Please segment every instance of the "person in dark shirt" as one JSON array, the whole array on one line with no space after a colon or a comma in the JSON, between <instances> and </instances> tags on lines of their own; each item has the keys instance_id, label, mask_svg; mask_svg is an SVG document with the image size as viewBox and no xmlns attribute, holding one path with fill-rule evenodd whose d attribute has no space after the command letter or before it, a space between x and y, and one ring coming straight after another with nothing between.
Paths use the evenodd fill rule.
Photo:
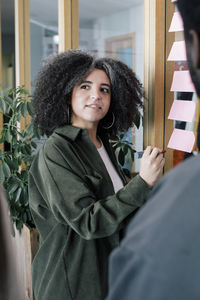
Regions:
<instances>
[{"instance_id":1,"label":"person in dark shirt","mask_svg":"<svg viewBox=\"0 0 200 300\"><path fill-rule=\"evenodd\" d=\"M189 158L164 176L152 191L146 203L132 220L128 227L126 234L119 247L114 250L110 256L109 269L109 293L106 300L200 300L200 286L199 282L200 274L200 161L200 154L194 157ZM199 98L200 96L200 0L178 0L177 5L183 19L189 69Z\"/></svg>"}]
</instances>

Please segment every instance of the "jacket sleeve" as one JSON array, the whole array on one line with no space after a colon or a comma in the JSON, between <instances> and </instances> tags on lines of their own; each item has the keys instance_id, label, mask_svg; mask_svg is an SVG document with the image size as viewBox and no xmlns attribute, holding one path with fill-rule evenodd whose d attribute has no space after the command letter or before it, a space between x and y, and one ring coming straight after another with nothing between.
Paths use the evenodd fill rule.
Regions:
<instances>
[{"instance_id":1,"label":"jacket sleeve","mask_svg":"<svg viewBox=\"0 0 200 300\"><path fill-rule=\"evenodd\" d=\"M30 192L33 185L37 185L37 188L40 192L45 200L46 204L54 215L58 222L69 225L74 230L83 238L87 240L109 236L115 232L122 221L132 212L143 204L148 193L149 189L147 185L140 176L137 176L123 188L113 195L97 200L97 196L84 179L84 178L74 172L69 164L64 160L62 152L55 146L48 152L43 151L37 163L33 165L30 172L29 180ZM96 181L95 184L98 188L98 182L102 179L93 177L92 180Z\"/></svg>"}]
</instances>

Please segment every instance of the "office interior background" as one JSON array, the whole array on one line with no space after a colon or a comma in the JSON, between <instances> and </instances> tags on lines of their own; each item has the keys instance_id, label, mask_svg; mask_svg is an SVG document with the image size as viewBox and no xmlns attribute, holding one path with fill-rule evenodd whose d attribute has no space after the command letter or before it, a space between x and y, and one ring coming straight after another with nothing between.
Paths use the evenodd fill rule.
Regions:
<instances>
[{"instance_id":1,"label":"office interior background","mask_svg":"<svg viewBox=\"0 0 200 300\"><path fill-rule=\"evenodd\" d=\"M68 49L77 48L88 50L98 57L105 56L111 56L123 61L133 70L144 86L146 97L144 101L145 107L139 129L135 127L130 129L127 133L127 139L132 142L137 151L144 149L148 144L166 149L171 134L175 126L175 122L167 118L175 96L170 90L174 72L178 65L173 61L166 61L174 41L184 40L183 32L168 32L173 15L176 9L171 0L72 0L1 0L0 10L1 14L0 31L0 79L1 89L23 85L33 94L34 88L34 80L36 75L46 58L50 55L58 53ZM22 235L17 234L13 242L18 258L18 266L21 279L25 287L27 299L32 299L31 274L31 263L33 256L33 246L31 240L35 233L24 228ZM175 157L182 157L179 152L172 149L167 149L166 158L165 173L175 165ZM136 173L139 168L139 160L135 160L133 168ZM0 117L0 126L3 127L3 121Z\"/></svg>"}]
</instances>

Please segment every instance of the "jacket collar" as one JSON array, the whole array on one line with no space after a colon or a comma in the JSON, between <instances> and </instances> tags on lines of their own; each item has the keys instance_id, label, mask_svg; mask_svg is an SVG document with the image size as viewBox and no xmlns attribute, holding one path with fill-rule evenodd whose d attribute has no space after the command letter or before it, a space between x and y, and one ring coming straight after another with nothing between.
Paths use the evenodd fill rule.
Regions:
<instances>
[{"instance_id":1,"label":"jacket collar","mask_svg":"<svg viewBox=\"0 0 200 300\"><path fill-rule=\"evenodd\" d=\"M60 127L54 130L54 133L56 133L62 136L63 136L67 137L73 141L77 140L76 139L79 135L80 134L84 132L87 134L87 130L85 129L78 128L70 125L66 125L61 127Z\"/></svg>"},{"instance_id":2,"label":"jacket collar","mask_svg":"<svg viewBox=\"0 0 200 300\"><path fill-rule=\"evenodd\" d=\"M75 141L81 135L86 137L89 138L88 135L88 131L85 129L78 128L70 125L65 125L65 126L55 129L53 134L58 134L58 135L66 137L73 141ZM122 179L125 185L126 181L125 177L121 171L117 163L115 155L111 145L110 145L108 136L107 136L106 132L102 131L99 131L98 134L102 141L108 153L111 160L120 174Z\"/></svg>"},{"instance_id":3,"label":"jacket collar","mask_svg":"<svg viewBox=\"0 0 200 300\"><path fill-rule=\"evenodd\" d=\"M87 129L84 129L76 127L70 125L66 125L55 129L54 132L60 135L67 137L73 141L75 141L77 137L81 134L88 136L88 132ZM107 142L109 139L106 132L103 130L99 131L98 129L97 133L104 143L105 139Z\"/></svg>"}]
</instances>

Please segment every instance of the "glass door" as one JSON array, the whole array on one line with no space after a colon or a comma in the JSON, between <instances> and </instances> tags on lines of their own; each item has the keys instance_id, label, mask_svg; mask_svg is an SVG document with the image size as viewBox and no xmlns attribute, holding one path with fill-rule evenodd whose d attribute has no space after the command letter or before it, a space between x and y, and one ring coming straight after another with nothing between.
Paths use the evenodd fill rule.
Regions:
<instances>
[{"instance_id":1,"label":"glass door","mask_svg":"<svg viewBox=\"0 0 200 300\"><path fill-rule=\"evenodd\" d=\"M79 0L79 48L87 50L99 57L107 56L116 58L127 64L136 74L142 84L144 81L144 0L114 0L95 1L91 0ZM127 133L124 138L133 143L134 150L140 151L143 150L143 130L142 121L141 124L138 130L136 127L130 129ZM139 169L139 160L135 158L132 171L136 173ZM126 167L130 170L131 166L128 160Z\"/></svg>"}]
</instances>

